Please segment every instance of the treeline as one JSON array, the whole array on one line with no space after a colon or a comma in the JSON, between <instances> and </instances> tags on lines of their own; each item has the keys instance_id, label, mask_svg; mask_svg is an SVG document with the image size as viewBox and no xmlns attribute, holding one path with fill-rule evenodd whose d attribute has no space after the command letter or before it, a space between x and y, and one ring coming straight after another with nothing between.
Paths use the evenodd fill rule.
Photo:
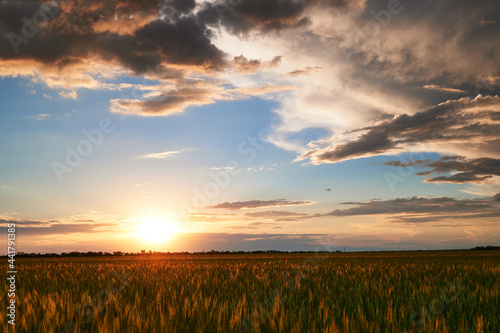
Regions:
<instances>
[{"instance_id":1,"label":"treeline","mask_svg":"<svg viewBox=\"0 0 500 333\"><path fill-rule=\"evenodd\" d=\"M142 250L141 252L124 252L120 251L110 252L101 252L103 251L95 252L91 251L85 252L81 252L75 251L66 253L64 252L60 254L56 253L30 253L18 252L15 256L19 258L34 257L100 257L119 256L117 257L126 256L138 256L161 255L194 255L211 254L215 255L228 254L268 254L291 253L319 253L342 252L338 250L336 251L290 251L268 250L244 251L218 251L214 250L198 252L163 252Z\"/></svg>"},{"instance_id":2,"label":"treeline","mask_svg":"<svg viewBox=\"0 0 500 333\"><path fill-rule=\"evenodd\" d=\"M333 253L346 252L341 250L331 251L291 251L269 250L243 251L218 251L214 250L198 252L163 252L142 250L139 252L121 252L123 251L108 252L98 251L78 252L78 251L58 253L32 253L18 252L15 256L19 258L48 257L111 257L134 256L166 255L215 255L238 254L269 254L302 253ZM486 246L479 246L469 249L472 250L500 250L500 246L494 246L488 245ZM386 250L380 252L393 252L393 250ZM7 255L2 255L1 257L7 257ZM369 251L360 251L363 252L371 252ZM423 250L415 250L419 252Z\"/></svg>"},{"instance_id":3,"label":"treeline","mask_svg":"<svg viewBox=\"0 0 500 333\"><path fill-rule=\"evenodd\" d=\"M493 246L489 245L487 246L480 246L472 248L472 250L500 250L500 246Z\"/></svg>"}]
</instances>

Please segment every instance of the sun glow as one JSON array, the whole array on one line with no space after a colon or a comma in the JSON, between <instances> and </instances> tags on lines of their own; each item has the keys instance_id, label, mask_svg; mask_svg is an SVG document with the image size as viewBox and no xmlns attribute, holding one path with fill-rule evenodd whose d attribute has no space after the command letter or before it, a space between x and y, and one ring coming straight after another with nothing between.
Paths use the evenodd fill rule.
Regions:
<instances>
[{"instance_id":1,"label":"sun glow","mask_svg":"<svg viewBox=\"0 0 500 333\"><path fill-rule=\"evenodd\" d=\"M170 221L162 217L143 218L139 223L136 231L138 237L146 241L150 242L159 243L167 241L170 238L177 232L175 225Z\"/></svg>"}]
</instances>

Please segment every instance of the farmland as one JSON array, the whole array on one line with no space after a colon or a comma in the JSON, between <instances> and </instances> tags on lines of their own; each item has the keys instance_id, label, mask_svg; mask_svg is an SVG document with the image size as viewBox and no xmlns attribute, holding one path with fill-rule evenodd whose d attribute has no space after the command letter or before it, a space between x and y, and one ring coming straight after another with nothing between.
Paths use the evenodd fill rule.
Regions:
<instances>
[{"instance_id":1,"label":"farmland","mask_svg":"<svg viewBox=\"0 0 500 333\"><path fill-rule=\"evenodd\" d=\"M500 332L500 251L423 251L415 252L249 254L203 255L146 255L134 257L74 258L18 258L17 332L302 332ZM1 327L7 332L6 305L0 308ZM7 292L1 292L1 304L7 304Z\"/></svg>"}]
</instances>

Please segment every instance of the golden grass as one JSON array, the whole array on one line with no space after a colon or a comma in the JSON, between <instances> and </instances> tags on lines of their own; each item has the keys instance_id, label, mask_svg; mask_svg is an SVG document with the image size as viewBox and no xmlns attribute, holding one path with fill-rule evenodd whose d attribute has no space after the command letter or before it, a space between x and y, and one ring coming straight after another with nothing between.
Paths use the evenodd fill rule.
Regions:
<instances>
[{"instance_id":1,"label":"golden grass","mask_svg":"<svg viewBox=\"0 0 500 333\"><path fill-rule=\"evenodd\" d=\"M485 251L451 251L447 252L380 253L297 254L152 256L111 258L64 258L18 259L16 332L296 332L500 332L500 293L500 253ZM7 332L6 304L7 298L6 292L1 295L0 325Z\"/></svg>"}]
</instances>

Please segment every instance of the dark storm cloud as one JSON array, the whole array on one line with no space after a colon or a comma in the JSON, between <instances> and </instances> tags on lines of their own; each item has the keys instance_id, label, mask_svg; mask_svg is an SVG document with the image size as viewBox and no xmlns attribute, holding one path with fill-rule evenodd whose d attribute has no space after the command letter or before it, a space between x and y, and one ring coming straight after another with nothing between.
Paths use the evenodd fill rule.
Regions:
<instances>
[{"instance_id":1,"label":"dark storm cloud","mask_svg":"<svg viewBox=\"0 0 500 333\"><path fill-rule=\"evenodd\" d=\"M225 0L219 0L212 3L205 3L202 8L197 14L199 19L210 25L220 26L225 28L230 32L237 35L244 35L252 31L263 32L263 33L303 27L309 24L310 20L305 13L308 6L320 6L324 8L342 8L354 6L362 6L365 0L233 0L229 1Z\"/></svg>"},{"instance_id":2,"label":"dark storm cloud","mask_svg":"<svg viewBox=\"0 0 500 333\"><path fill-rule=\"evenodd\" d=\"M212 43L214 27L224 27L235 33L252 30L259 31L279 30L299 24L301 13L307 3L298 1L244 1L229 9L225 15L220 15L220 4L198 3L192 0L103 1L64 0L45 3L31 0L0 2L0 75L37 75L52 88L64 88L70 86L73 90L82 87L96 89L104 86L94 74L96 65L111 65L136 75L143 75L170 84L155 88L154 92L141 98L123 98L111 100L110 111L147 116L158 116L181 112L189 106L210 104L216 100L240 98L253 93L234 91L227 93L215 77L227 68L233 67L236 74L252 73L261 68L267 69L277 66L281 60L281 55L265 61L254 59L248 59L242 55L231 61L226 60L227 55ZM109 66L110 71L116 70Z\"/></svg>"},{"instance_id":3,"label":"dark storm cloud","mask_svg":"<svg viewBox=\"0 0 500 333\"><path fill-rule=\"evenodd\" d=\"M197 5L195 0L149 0L139 1L100 0L89 2L81 0L70 0L43 2L32 0L26 1L4 1L0 3L0 59L31 59L60 66L97 53L106 59L114 59L137 73L141 73L149 67L154 67L162 61L178 64L201 65L214 69L219 69L224 66L223 53L211 43L212 36L209 27L220 26L235 34L246 33L250 31L273 31L302 26L309 21L303 14L308 3L338 6L347 6L350 1L262 0L245 0L233 2L220 1L213 3L203 2L199 11L194 10Z\"/></svg>"},{"instance_id":4,"label":"dark storm cloud","mask_svg":"<svg viewBox=\"0 0 500 333\"><path fill-rule=\"evenodd\" d=\"M329 7L337 8L341 8L353 6L359 6L363 5L366 1L367 0L310 0L309 2L312 4L317 4Z\"/></svg>"},{"instance_id":5,"label":"dark storm cloud","mask_svg":"<svg viewBox=\"0 0 500 333\"><path fill-rule=\"evenodd\" d=\"M315 215L316 217L325 216L354 216L377 215L393 215L390 220L398 222L417 223L430 222L443 219L460 218L465 218L496 217L500 216L500 207L495 199L499 195L495 195L492 199L460 199L445 197L422 197L400 198L388 200L372 200L364 202L345 202L341 204L356 206L345 209L337 209L328 213Z\"/></svg>"},{"instance_id":6,"label":"dark storm cloud","mask_svg":"<svg viewBox=\"0 0 500 333\"><path fill-rule=\"evenodd\" d=\"M163 62L175 64L202 66L209 69L218 69L224 64L223 53L210 42L211 35L204 23L199 21L194 15L182 16L175 15L171 20L162 20L158 18L160 14L160 2L151 0L138 2L134 1L95 1L91 3L76 0L60 2L55 16L49 16L42 3L33 1L21 2L0 2L1 35L0 40L0 59L30 59L53 65L62 66L93 56L98 55L106 60L114 60L138 74ZM23 30L26 19L30 20L40 12L47 18L31 21L33 34L26 35L30 25ZM192 2L173 1L172 6L183 11L192 9Z\"/></svg>"},{"instance_id":7,"label":"dark storm cloud","mask_svg":"<svg viewBox=\"0 0 500 333\"><path fill-rule=\"evenodd\" d=\"M166 2L167 5L171 5L174 9L182 13L190 12L194 9L196 5L196 1L194 0L171 0Z\"/></svg>"},{"instance_id":8,"label":"dark storm cloud","mask_svg":"<svg viewBox=\"0 0 500 333\"><path fill-rule=\"evenodd\" d=\"M290 28L300 27L305 25L310 21L302 15L308 1L303 1L261 0L239 0L231 2L223 1L217 1L214 3L206 3L201 11L197 14L199 19L211 25L215 25L224 27L230 32L234 34L246 34L253 30L264 32L277 31Z\"/></svg>"},{"instance_id":9,"label":"dark storm cloud","mask_svg":"<svg viewBox=\"0 0 500 333\"><path fill-rule=\"evenodd\" d=\"M301 15L308 2L271 0L243 1L232 7L226 3L204 4L202 9L195 14L194 9L196 4L194 0L178 0L166 1L148 0L139 2L135 1L94 1L90 3L81 0L53 1L47 4L37 1L20 1L0 2L0 59L30 59L53 65L64 66L93 55L98 55L107 60L116 60L122 65L139 74L163 62L201 66L210 69L220 69L226 65L223 52L211 43L212 35L208 26L220 25L237 34L253 30L266 31L277 30L304 25L308 20ZM226 8L225 14L220 16L220 8Z\"/></svg>"},{"instance_id":10,"label":"dark storm cloud","mask_svg":"<svg viewBox=\"0 0 500 333\"><path fill-rule=\"evenodd\" d=\"M464 98L459 100L446 102L422 112L418 112L413 115L403 114L395 116L391 120L383 121L378 124L353 131L350 133L365 132L357 138L346 143L322 149L316 149L308 151L298 158L299 161L310 157L314 163L334 163L345 160L382 154L403 149L407 146L421 143L476 142L480 143L500 141L500 123L494 119L500 107L500 98L496 96L479 96L474 99Z\"/></svg>"},{"instance_id":11,"label":"dark storm cloud","mask_svg":"<svg viewBox=\"0 0 500 333\"><path fill-rule=\"evenodd\" d=\"M222 52L213 45L210 40L210 34L204 25L199 22L193 17L184 17L173 23L157 20L151 22L136 32L135 35L136 42L140 42L142 46L138 46L139 52L144 52L154 54L158 49L161 55L165 56L166 60L171 63L202 65L208 65L214 68L224 65L223 56Z\"/></svg>"},{"instance_id":12,"label":"dark storm cloud","mask_svg":"<svg viewBox=\"0 0 500 333\"><path fill-rule=\"evenodd\" d=\"M486 158L487 157L474 159L458 156L442 156L439 160L432 162L429 160L419 160L405 163L397 161L391 161L384 163L388 166L407 167L415 166L423 168L431 168L431 170L416 173L416 175L423 176L427 176L433 173L441 174L446 173L459 172L449 176L440 176L424 179L427 183L436 182L461 183L477 183L485 181L494 176L500 176L500 159Z\"/></svg>"},{"instance_id":13,"label":"dark storm cloud","mask_svg":"<svg viewBox=\"0 0 500 333\"><path fill-rule=\"evenodd\" d=\"M266 207L279 207L284 206L307 205L314 203L311 201L290 201L282 199L276 199L274 200L256 200L244 201L226 202L218 204L214 206L208 207L206 208L223 209L233 210L248 209Z\"/></svg>"}]
</instances>

